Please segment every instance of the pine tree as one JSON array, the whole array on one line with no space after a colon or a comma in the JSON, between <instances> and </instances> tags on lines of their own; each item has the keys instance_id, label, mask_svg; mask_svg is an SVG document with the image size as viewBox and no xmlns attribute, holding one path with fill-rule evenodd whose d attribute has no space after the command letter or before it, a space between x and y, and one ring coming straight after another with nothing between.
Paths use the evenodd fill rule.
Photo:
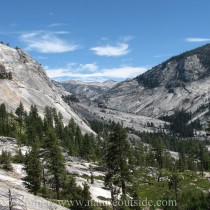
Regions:
<instances>
[{"instance_id":1,"label":"pine tree","mask_svg":"<svg viewBox=\"0 0 210 210\"><path fill-rule=\"evenodd\" d=\"M71 118L69 122L68 127L72 132L72 135L75 136L76 130L77 125L76 124L73 118Z\"/></svg>"},{"instance_id":2,"label":"pine tree","mask_svg":"<svg viewBox=\"0 0 210 210\"><path fill-rule=\"evenodd\" d=\"M83 147L80 152L81 157L87 160L94 159L96 159L95 154L95 143L94 136L92 135L85 134L84 137L83 143L82 147Z\"/></svg>"},{"instance_id":3,"label":"pine tree","mask_svg":"<svg viewBox=\"0 0 210 210\"><path fill-rule=\"evenodd\" d=\"M204 174L204 170L208 170L209 168L210 163L208 151L206 147L203 143L198 143L197 152L197 157L199 160L200 169L202 177Z\"/></svg>"},{"instance_id":4,"label":"pine tree","mask_svg":"<svg viewBox=\"0 0 210 210\"><path fill-rule=\"evenodd\" d=\"M38 113L37 107L34 105L32 105L30 109L30 111L27 117L26 118L26 132L29 146L30 145L34 145L32 144L36 143L40 144L42 142L43 134L43 123L41 118Z\"/></svg>"},{"instance_id":5,"label":"pine tree","mask_svg":"<svg viewBox=\"0 0 210 210\"><path fill-rule=\"evenodd\" d=\"M46 108L45 106L44 115L44 125L46 131L48 126L53 127L54 122L53 121L53 112L52 108L47 106Z\"/></svg>"},{"instance_id":6,"label":"pine tree","mask_svg":"<svg viewBox=\"0 0 210 210\"><path fill-rule=\"evenodd\" d=\"M25 159L24 154L23 156L22 152L20 148L17 152L16 150L16 153L14 157L13 156L13 161L16 163L24 163Z\"/></svg>"},{"instance_id":7,"label":"pine tree","mask_svg":"<svg viewBox=\"0 0 210 210\"><path fill-rule=\"evenodd\" d=\"M34 195L38 195L37 194L40 189L42 180L42 172L41 163L39 157L39 152L38 148L36 144L34 144L30 153L27 155L25 163L25 170L27 175L23 178L24 182L24 184L29 191L30 192L34 193Z\"/></svg>"},{"instance_id":8,"label":"pine tree","mask_svg":"<svg viewBox=\"0 0 210 210\"><path fill-rule=\"evenodd\" d=\"M94 208L89 204L91 204L90 202L92 198L89 190L90 188L88 184L86 183L84 183L83 186L82 196L83 202L82 201L83 205L83 208L86 210L91 210Z\"/></svg>"},{"instance_id":9,"label":"pine tree","mask_svg":"<svg viewBox=\"0 0 210 210\"><path fill-rule=\"evenodd\" d=\"M64 133L64 128L63 121L62 123L63 117L62 115L59 111L58 115L55 109L53 109L54 120L55 128L57 135L60 140L63 139Z\"/></svg>"},{"instance_id":10,"label":"pine tree","mask_svg":"<svg viewBox=\"0 0 210 210\"><path fill-rule=\"evenodd\" d=\"M76 181L74 177L69 177L65 185L64 186L63 195L64 193L65 198L66 198L70 201L77 201L82 200L82 188L79 186L77 186ZM77 205L73 203L74 204L70 207L73 209L78 209L78 205Z\"/></svg>"},{"instance_id":11,"label":"pine tree","mask_svg":"<svg viewBox=\"0 0 210 210\"><path fill-rule=\"evenodd\" d=\"M11 159L12 157L10 152L6 151L3 150L1 155L0 156L0 164L1 164L3 169L11 171L13 170L13 168L11 164Z\"/></svg>"},{"instance_id":12,"label":"pine tree","mask_svg":"<svg viewBox=\"0 0 210 210\"><path fill-rule=\"evenodd\" d=\"M159 138L155 139L155 140L152 146L153 146L154 154L158 164L159 168L162 169L163 165L163 161L164 145L162 139Z\"/></svg>"},{"instance_id":13,"label":"pine tree","mask_svg":"<svg viewBox=\"0 0 210 210\"><path fill-rule=\"evenodd\" d=\"M92 172L91 173L91 184L94 184L94 176Z\"/></svg>"},{"instance_id":14,"label":"pine tree","mask_svg":"<svg viewBox=\"0 0 210 210\"><path fill-rule=\"evenodd\" d=\"M0 106L0 134L5 135L7 135L9 133L8 126L8 117L5 104L2 103Z\"/></svg>"},{"instance_id":15,"label":"pine tree","mask_svg":"<svg viewBox=\"0 0 210 210\"><path fill-rule=\"evenodd\" d=\"M73 118L71 118L68 124L69 125L65 127L64 131L65 133L64 138L63 140L65 141L64 144L68 150L69 155L76 155L78 154L78 150L76 142L78 140L75 140L76 130L77 126Z\"/></svg>"},{"instance_id":16,"label":"pine tree","mask_svg":"<svg viewBox=\"0 0 210 210\"><path fill-rule=\"evenodd\" d=\"M83 136L81 130L77 124L76 128L74 142L75 140L76 154L82 156L83 146Z\"/></svg>"},{"instance_id":17,"label":"pine tree","mask_svg":"<svg viewBox=\"0 0 210 210\"><path fill-rule=\"evenodd\" d=\"M24 119L24 113L25 113L23 104L21 101L18 107L15 112L15 113L18 117L17 120L19 124L19 134L23 133L22 132L22 130Z\"/></svg>"},{"instance_id":18,"label":"pine tree","mask_svg":"<svg viewBox=\"0 0 210 210\"><path fill-rule=\"evenodd\" d=\"M74 177L69 177L67 182L64 187L63 194L70 202L73 205L69 207L71 208L69 209L80 210L92 210L95 208L90 205L91 203L91 194L89 190L90 188L88 184L86 183L83 184L83 189L79 186L77 186L76 181ZM74 202L71 201L76 201Z\"/></svg>"},{"instance_id":19,"label":"pine tree","mask_svg":"<svg viewBox=\"0 0 210 210\"><path fill-rule=\"evenodd\" d=\"M131 166L129 163L131 153L130 152L130 146L127 140L127 135L126 130L122 128L120 124L118 122L118 124L114 126L113 130L110 134L108 139L105 157L106 165L107 172L105 180L105 185L108 186L112 186L112 184L119 185L122 191L122 197L126 197L126 181L130 181L131 170Z\"/></svg>"},{"instance_id":20,"label":"pine tree","mask_svg":"<svg viewBox=\"0 0 210 210\"><path fill-rule=\"evenodd\" d=\"M61 140L62 147L66 150L66 153L67 151L69 155L75 155L75 151L74 138L73 134L71 130L71 129L68 128L68 126L65 126L63 130L63 138Z\"/></svg>"},{"instance_id":21,"label":"pine tree","mask_svg":"<svg viewBox=\"0 0 210 210\"><path fill-rule=\"evenodd\" d=\"M180 184L180 178L178 174L176 173L178 172L173 172L170 178L169 185L169 190L173 190L175 195L176 201L177 203L178 201L178 195ZM178 209L178 206L177 207Z\"/></svg>"},{"instance_id":22,"label":"pine tree","mask_svg":"<svg viewBox=\"0 0 210 210\"><path fill-rule=\"evenodd\" d=\"M47 133L46 131L45 148L45 152L44 157L46 161L46 166L50 176L52 176L51 185L52 183L55 187L57 198L58 200L60 197L60 189L64 184L66 177L65 159L64 158L61 149L59 145L59 142L56 136L54 129L49 127Z\"/></svg>"}]
</instances>

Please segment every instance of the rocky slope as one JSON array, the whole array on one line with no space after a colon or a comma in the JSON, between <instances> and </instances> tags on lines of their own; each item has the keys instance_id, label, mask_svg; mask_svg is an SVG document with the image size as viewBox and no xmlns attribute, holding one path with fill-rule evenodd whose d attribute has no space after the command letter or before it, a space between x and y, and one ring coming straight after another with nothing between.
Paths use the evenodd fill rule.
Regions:
<instances>
[{"instance_id":1,"label":"rocky slope","mask_svg":"<svg viewBox=\"0 0 210 210\"><path fill-rule=\"evenodd\" d=\"M9 111L15 111L21 100L26 110L29 111L31 104L35 104L37 107L41 115L43 115L44 107L49 106L54 107L59 113L60 111L63 116L66 123L72 116L80 126L84 132L91 132L91 130L81 119L62 99L60 93L60 89L55 86L47 76L44 70L40 64L36 62L28 55L20 49L14 49L4 45L0 44L0 66L1 64L0 73L2 75L8 75L10 71L13 78L0 79L0 103L5 103Z\"/></svg>"},{"instance_id":2,"label":"rocky slope","mask_svg":"<svg viewBox=\"0 0 210 210\"><path fill-rule=\"evenodd\" d=\"M75 95L80 99L93 100L97 98L109 90L117 84L117 82L112 80L108 80L103 82L87 82L87 83L80 81L72 80L68 80L70 81L60 83L64 88L67 91Z\"/></svg>"},{"instance_id":3,"label":"rocky slope","mask_svg":"<svg viewBox=\"0 0 210 210\"><path fill-rule=\"evenodd\" d=\"M182 54L172 58L141 75L133 79L119 83L98 99L98 103L100 107L106 107L120 111L133 113L135 114L153 117L159 117L165 115L169 115L173 113L175 109L183 108L194 113L200 113L199 111L201 106L207 108L209 102L210 80L210 44L204 46Z\"/></svg>"},{"instance_id":4,"label":"rocky slope","mask_svg":"<svg viewBox=\"0 0 210 210\"><path fill-rule=\"evenodd\" d=\"M62 207L40 197L30 194L23 184L22 178L26 175L23 164L19 164L13 163L12 165L13 171L6 171L0 168L0 210L8 209L8 202L9 198L8 193L10 188L10 190L15 199L17 197L22 199L16 201L20 204L24 201L25 204L27 204L27 210L46 210L50 209L65 210L66 208ZM66 168L69 174L73 174L76 179L76 183L82 187L84 182L85 183L89 184L91 196L93 200L100 203L105 200L100 200L103 198L107 200L111 198L110 191L104 187L103 178L104 180L105 173L100 166L92 162L89 162L77 157L68 156L66 153L62 153L65 157L66 161ZM10 152L13 157L20 150L24 155L32 149L27 146L18 147L16 139L9 137L0 136L0 155L3 150ZM91 174L98 178L94 180L94 183L91 183L90 179L86 179L86 177L91 177ZM61 201L59 204L62 205L66 203Z\"/></svg>"},{"instance_id":5,"label":"rocky slope","mask_svg":"<svg viewBox=\"0 0 210 210\"><path fill-rule=\"evenodd\" d=\"M83 102L83 103L72 104L73 108L84 117L89 121L95 121L102 122L108 124L110 124L110 122L120 123L123 127L131 129L136 131L143 132L156 132L160 130L160 128L163 128L167 122L157 119L149 117L128 113L118 111L109 109L106 109L100 108L93 104Z\"/></svg>"}]
</instances>

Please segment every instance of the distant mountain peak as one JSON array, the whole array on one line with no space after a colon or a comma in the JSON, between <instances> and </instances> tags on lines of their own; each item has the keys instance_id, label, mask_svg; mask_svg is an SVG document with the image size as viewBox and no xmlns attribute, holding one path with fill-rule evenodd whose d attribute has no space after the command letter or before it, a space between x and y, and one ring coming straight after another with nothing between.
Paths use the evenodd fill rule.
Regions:
<instances>
[{"instance_id":1,"label":"distant mountain peak","mask_svg":"<svg viewBox=\"0 0 210 210\"><path fill-rule=\"evenodd\" d=\"M160 86L181 86L187 83L195 81L210 76L210 44L208 44L190 51L188 51L177 56L171 58L159 65L152 68L152 69L135 78L138 80L139 84L145 87L150 88L154 88Z\"/></svg>"},{"instance_id":2,"label":"distant mountain peak","mask_svg":"<svg viewBox=\"0 0 210 210\"><path fill-rule=\"evenodd\" d=\"M112 80L107 80L103 82L86 82L75 80L68 80L70 81L60 83L65 89L67 91L71 93L80 97L80 99L90 100L94 100L106 92L117 84L117 82Z\"/></svg>"}]
</instances>

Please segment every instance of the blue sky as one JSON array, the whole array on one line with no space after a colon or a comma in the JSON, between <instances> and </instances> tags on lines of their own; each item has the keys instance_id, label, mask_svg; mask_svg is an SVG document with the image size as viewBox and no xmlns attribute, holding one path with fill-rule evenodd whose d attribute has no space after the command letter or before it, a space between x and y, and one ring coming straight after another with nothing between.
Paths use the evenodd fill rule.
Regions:
<instances>
[{"instance_id":1,"label":"blue sky","mask_svg":"<svg viewBox=\"0 0 210 210\"><path fill-rule=\"evenodd\" d=\"M8 0L1 2L0 25L0 40L10 44L13 48L17 46L25 50L36 60L43 65L50 77L58 81L72 79L77 79L85 81L103 81L107 79L113 79L119 81L134 77L144 72L154 66L173 56L205 44L210 42L210 0L204 0L195 1L191 0L38 0L34 1L24 0Z\"/></svg>"}]
</instances>

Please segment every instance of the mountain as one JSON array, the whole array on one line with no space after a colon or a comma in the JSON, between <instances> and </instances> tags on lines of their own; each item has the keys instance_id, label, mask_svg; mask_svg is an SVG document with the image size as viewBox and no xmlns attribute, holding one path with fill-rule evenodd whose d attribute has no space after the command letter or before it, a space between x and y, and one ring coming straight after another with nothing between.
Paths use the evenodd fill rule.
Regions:
<instances>
[{"instance_id":1,"label":"mountain","mask_svg":"<svg viewBox=\"0 0 210 210\"><path fill-rule=\"evenodd\" d=\"M9 111L15 111L21 101L24 105L26 111L29 111L32 104L36 105L41 115L43 116L43 111L46 106L54 107L56 110L62 114L66 123L72 116L84 132L92 132L91 130L83 121L63 100L60 94L61 92L60 88L56 87L48 77L46 73L40 64L36 62L28 55L25 52L18 48L14 49L10 47L0 44L0 103L5 103L5 104Z\"/></svg>"},{"instance_id":2,"label":"mountain","mask_svg":"<svg viewBox=\"0 0 210 210\"><path fill-rule=\"evenodd\" d=\"M68 80L70 81L60 83L64 88L67 91L75 95L81 99L92 100L96 99L97 98L109 90L117 84L117 82L112 80L107 80L103 82L84 82L76 80Z\"/></svg>"},{"instance_id":3,"label":"mountain","mask_svg":"<svg viewBox=\"0 0 210 210\"><path fill-rule=\"evenodd\" d=\"M209 101L210 79L210 44L206 45L184 53L180 55L173 57L159 65L133 79L119 83L98 99L98 103L100 107L110 108L115 110L137 114L156 118L165 115L171 115L177 109L183 108L187 111L191 111L193 113L200 113L203 109L208 107Z\"/></svg>"}]
</instances>

